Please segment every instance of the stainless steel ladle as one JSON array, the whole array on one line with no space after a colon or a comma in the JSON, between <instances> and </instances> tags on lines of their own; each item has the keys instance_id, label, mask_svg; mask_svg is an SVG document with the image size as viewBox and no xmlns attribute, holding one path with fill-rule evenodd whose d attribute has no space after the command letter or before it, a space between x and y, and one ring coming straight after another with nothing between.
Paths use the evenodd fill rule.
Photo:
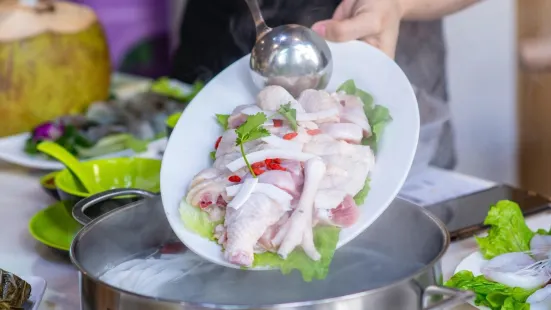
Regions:
<instances>
[{"instance_id":1,"label":"stainless steel ladle","mask_svg":"<svg viewBox=\"0 0 551 310\"><path fill-rule=\"evenodd\" d=\"M262 16L257 0L245 0L251 12L256 27L257 39L251 53L250 64L250 71L254 83L260 89L268 85L279 85L283 87L296 97L305 89L322 89L326 87L331 77L333 64L331 52L326 41L312 30L306 27L292 24L279 26L273 29L267 26Z\"/></svg>"}]
</instances>

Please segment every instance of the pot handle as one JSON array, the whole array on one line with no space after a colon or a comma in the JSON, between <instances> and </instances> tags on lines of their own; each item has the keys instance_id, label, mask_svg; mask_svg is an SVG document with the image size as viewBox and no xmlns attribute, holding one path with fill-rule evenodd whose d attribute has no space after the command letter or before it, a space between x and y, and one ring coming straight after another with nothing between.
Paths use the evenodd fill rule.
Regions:
<instances>
[{"instance_id":1,"label":"pot handle","mask_svg":"<svg viewBox=\"0 0 551 310\"><path fill-rule=\"evenodd\" d=\"M118 189L113 189L102 192L95 194L83 199L76 203L72 210L72 215L74 219L78 222L83 225L90 223L93 220L83 212L88 208L98 203L106 200L112 198L124 195L136 195L141 196L145 198L151 198L157 195L146 190L131 188L120 188Z\"/></svg>"},{"instance_id":2,"label":"pot handle","mask_svg":"<svg viewBox=\"0 0 551 310\"><path fill-rule=\"evenodd\" d=\"M475 295L473 292L465 290L459 290L457 289L439 286L428 286L425 290L423 294L423 310L429 310L444 309L453 307L466 302L474 297ZM431 298L436 296L445 296L442 300L431 304Z\"/></svg>"}]
</instances>

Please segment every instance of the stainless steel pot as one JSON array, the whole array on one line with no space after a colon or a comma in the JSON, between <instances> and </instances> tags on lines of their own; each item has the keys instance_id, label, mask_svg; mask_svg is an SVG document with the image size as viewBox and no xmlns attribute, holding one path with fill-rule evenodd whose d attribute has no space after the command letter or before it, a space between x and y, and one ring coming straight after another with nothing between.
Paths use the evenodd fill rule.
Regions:
<instances>
[{"instance_id":1,"label":"stainless steel pot","mask_svg":"<svg viewBox=\"0 0 551 310\"><path fill-rule=\"evenodd\" d=\"M158 296L145 296L113 286L100 280L100 276L107 270L134 257L139 253L154 252L163 245L177 240L165 216L160 197L140 190L113 190L87 198L76 205L74 210L77 220L86 225L75 237L70 250L71 260L81 272L81 301L83 310L208 309L302 309L329 310L382 309L399 310L436 309L449 308L472 298L472 293L441 287L442 279L440 261L449 244L449 235L442 223L423 209L397 198L378 220L357 238L336 252L328 277L322 281L304 282L298 274L283 275L278 271L246 271L217 266L201 260L201 266L208 266L210 273L190 279L185 285L199 290L209 288L216 292L200 298L182 297L186 292L181 283L166 284L178 286L167 290L175 293ZM83 210L99 202L116 196L130 194L148 196L148 198L111 211L92 221L85 216ZM218 281L228 277L232 279L231 284L216 288ZM411 263L415 268L402 268ZM186 255L195 255L189 251Z\"/></svg>"}]
</instances>

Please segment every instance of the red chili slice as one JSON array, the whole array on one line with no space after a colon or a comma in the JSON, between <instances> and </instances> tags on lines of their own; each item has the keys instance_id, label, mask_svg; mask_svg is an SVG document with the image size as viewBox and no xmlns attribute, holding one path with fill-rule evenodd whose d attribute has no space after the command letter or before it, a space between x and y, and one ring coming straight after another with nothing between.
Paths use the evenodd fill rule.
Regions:
<instances>
[{"instance_id":1,"label":"red chili slice","mask_svg":"<svg viewBox=\"0 0 551 310\"><path fill-rule=\"evenodd\" d=\"M285 168L280 165L275 163L272 163L268 166L270 170L277 170L286 171L286 168Z\"/></svg>"},{"instance_id":2,"label":"red chili slice","mask_svg":"<svg viewBox=\"0 0 551 310\"><path fill-rule=\"evenodd\" d=\"M292 133L288 133L283 136L283 139L288 140L290 140L294 138L299 134L294 132Z\"/></svg>"},{"instance_id":3,"label":"red chili slice","mask_svg":"<svg viewBox=\"0 0 551 310\"><path fill-rule=\"evenodd\" d=\"M319 129L315 129L311 130L307 130L307 133L310 135L317 135L321 133L321 130Z\"/></svg>"},{"instance_id":4,"label":"red chili slice","mask_svg":"<svg viewBox=\"0 0 551 310\"><path fill-rule=\"evenodd\" d=\"M274 127L282 127L283 123L283 120L274 119L273 122Z\"/></svg>"},{"instance_id":5,"label":"red chili slice","mask_svg":"<svg viewBox=\"0 0 551 310\"><path fill-rule=\"evenodd\" d=\"M241 178L240 177L236 175L233 175L231 176L227 179L231 182L237 183L241 182Z\"/></svg>"},{"instance_id":6,"label":"red chili slice","mask_svg":"<svg viewBox=\"0 0 551 310\"><path fill-rule=\"evenodd\" d=\"M220 136L216 141L215 145L215 149L219 149L218 148L222 138L222 136Z\"/></svg>"},{"instance_id":7,"label":"red chili slice","mask_svg":"<svg viewBox=\"0 0 551 310\"><path fill-rule=\"evenodd\" d=\"M273 161L273 162L277 164L281 164L281 159L279 158L275 158L271 160Z\"/></svg>"},{"instance_id":8,"label":"red chili slice","mask_svg":"<svg viewBox=\"0 0 551 310\"><path fill-rule=\"evenodd\" d=\"M257 162L255 163L254 163L250 166L254 169L257 168L261 168L265 166L265 163L263 162Z\"/></svg>"},{"instance_id":9,"label":"red chili slice","mask_svg":"<svg viewBox=\"0 0 551 310\"><path fill-rule=\"evenodd\" d=\"M265 172L265 171L259 168L253 168L253 171L256 176L258 176Z\"/></svg>"}]
</instances>

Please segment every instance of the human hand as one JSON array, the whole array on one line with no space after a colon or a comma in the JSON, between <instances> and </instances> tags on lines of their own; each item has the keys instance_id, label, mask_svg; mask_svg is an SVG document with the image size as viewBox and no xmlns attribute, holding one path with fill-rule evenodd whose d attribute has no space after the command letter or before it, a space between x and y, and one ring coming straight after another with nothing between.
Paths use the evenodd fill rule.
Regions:
<instances>
[{"instance_id":1,"label":"human hand","mask_svg":"<svg viewBox=\"0 0 551 310\"><path fill-rule=\"evenodd\" d=\"M393 59L394 57L399 30L400 21L402 17L402 9L400 0L343 0L335 11L331 19L318 22L313 25L312 29L325 38L330 41L340 42L354 40L360 40L370 44L380 49Z\"/></svg>"},{"instance_id":2,"label":"human hand","mask_svg":"<svg viewBox=\"0 0 551 310\"><path fill-rule=\"evenodd\" d=\"M533 71L551 71L551 36L546 37L542 37L523 40L520 42L519 53L520 59L520 63L524 69L527 69Z\"/></svg>"}]
</instances>

